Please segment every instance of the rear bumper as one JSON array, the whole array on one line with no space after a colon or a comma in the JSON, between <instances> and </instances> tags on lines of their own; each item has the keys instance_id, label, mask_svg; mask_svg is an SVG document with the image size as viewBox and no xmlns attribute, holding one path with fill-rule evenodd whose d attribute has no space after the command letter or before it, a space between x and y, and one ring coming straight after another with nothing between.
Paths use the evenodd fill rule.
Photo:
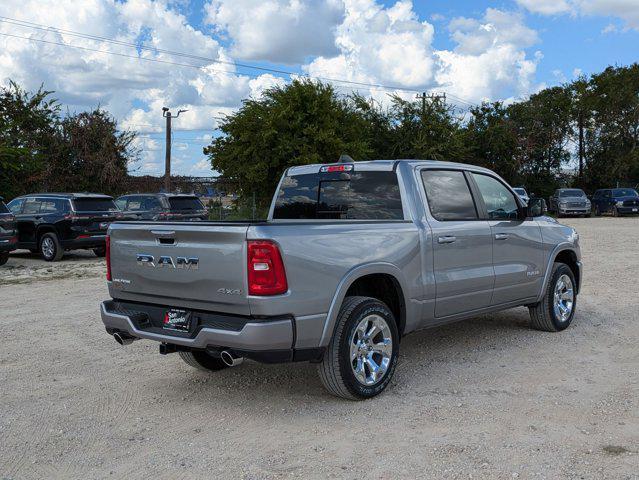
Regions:
<instances>
[{"instance_id":1,"label":"rear bumper","mask_svg":"<svg viewBox=\"0 0 639 480\"><path fill-rule=\"evenodd\" d=\"M106 241L106 234L97 234L84 238L79 238L68 240L63 241L62 244L63 248L68 249L81 249L96 248L105 247Z\"/></svg>"},{"instance_id":2,"label":"rear bumper","mask_svg":"<svg viewBox=\"0 0 639 480\"><path fill-rule=\"evenodd\" d=\"M136 311L124 310L117 301L109 300L101 303L101 318L107 330L111 335L116 332L125 332L134 337L151 340L193 349L208 349L217 350L226 349L242 352L254 352L263 354L270 351L282 352L282 361L293 360L294 330L294 319L279 317L272 320L244 318L240 327L228 325L228 317L221 315L218 322L213 314L207 314L207 324L220 324L219 328L201 325L193 334L172 333L147 323L145 328L145 306L141 305ZM261 355L255 355L258 359Z\"/></svg>"}]
</instances>

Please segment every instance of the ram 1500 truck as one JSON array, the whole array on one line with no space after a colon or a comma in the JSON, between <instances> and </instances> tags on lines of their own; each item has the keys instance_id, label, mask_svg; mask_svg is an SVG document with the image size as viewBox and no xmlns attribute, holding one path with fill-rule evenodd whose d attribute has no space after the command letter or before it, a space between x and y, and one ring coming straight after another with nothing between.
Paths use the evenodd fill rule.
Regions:
<instances>
[{"instance_id":1,"label":"ram 1500 truck","mask_svg":"<svg viewBox=\"0 0 639 480\"><path fill-rule=\"evenodd\" d=\"M123 222L110 225L107 240L107 279L111 298L101 304L101 316L107 331L123 346L141 338L160 342L160 354L176 352L192 367L213 371L237 364L245 357L263 362L316 361L322 383L332 394L356 400L375 396L387 387L398 362L401 337L411 332L517 306L529 307L532 328L555 332L568 328L574 316L582 272L578 233L545 215L545 201L533 198L526 206L512 188L494 172L475 166L437 161L382 160L293 167L285 172L277 188L267 220L256 222Z\"/></svg>"}]
</instances>

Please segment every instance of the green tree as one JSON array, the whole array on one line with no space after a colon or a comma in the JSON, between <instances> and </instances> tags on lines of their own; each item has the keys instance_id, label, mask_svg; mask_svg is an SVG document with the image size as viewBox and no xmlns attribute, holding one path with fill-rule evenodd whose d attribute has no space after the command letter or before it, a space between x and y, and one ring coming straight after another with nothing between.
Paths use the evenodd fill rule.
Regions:
<instances>
[{"instance_id":1,"label":"green tree","mask_svg":"<svg viewBox=\"0 0 639 480\"><path fill-rule=\"evenodd\" d=\"M7 87L0 88L0 194L8 198L35 190L44 179L47 159L54 155L58 147L59 137L57 128L59 120L60 107L57 101L48 97L53 92L45 91L42 87L34 93L26 92L14 82L10 81Z\"/></svg>"},{"instance_id":2,"label":"green tree","mask_svg":"<svg viewBox=\"0 0 639 480\"><path fill-rule=\"evenodd\" d=\"M220 127L222 134L203 150L210 158L213 169L221 173L224 178L234 184L237 192L247 194L255 193L258 199L270 198L283 171L293 165L334 162L344 152L356 159L367 158L372 153L365 137L366 127L364 119L345 99L338 96L331 85L316 82L296 80L287 85L274 87L264 92L261 98L246 100L238 111L226 117Z\"/></svg>"}]
</instances>

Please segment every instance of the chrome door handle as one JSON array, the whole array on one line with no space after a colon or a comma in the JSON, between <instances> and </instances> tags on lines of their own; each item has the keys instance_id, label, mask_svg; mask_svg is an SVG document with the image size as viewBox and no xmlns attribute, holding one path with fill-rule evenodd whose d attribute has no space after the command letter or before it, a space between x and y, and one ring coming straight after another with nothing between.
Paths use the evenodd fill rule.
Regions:
<instances>
[{"instance_id":1,"label":"chrome door handle","mask_svg":"<svg viewBox=\"0 0 639 480\"><path fill-rule=\"evenodd\" d=\"M440 244L444 244L453 243L456 241L456 237L454 236L441 236L443 237L438 237L438 243Z\"/></svg>"},{"instance_id":2,"label":"chrome door handle","mask_svg":"<svg viewBox=\"0 0 639 480\"><path fill-rule=\"evenodd\" d=\"M508 234L501 233L497 233L499 234L495 234L494 238L497 240L506 240L510 237L509 236Z\"/></svg>"}]
</instances>

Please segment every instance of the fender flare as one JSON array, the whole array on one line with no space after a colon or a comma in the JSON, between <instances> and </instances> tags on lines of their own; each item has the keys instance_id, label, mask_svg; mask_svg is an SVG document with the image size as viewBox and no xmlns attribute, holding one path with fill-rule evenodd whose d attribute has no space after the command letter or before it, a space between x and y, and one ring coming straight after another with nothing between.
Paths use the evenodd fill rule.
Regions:
<instances>
[{"instance_id":1,"label":"fender flare","mask_svg":"<svg viewBox=\"0 0 639 480\"><path fill-rule=\"evenodd\" d=\"M556 257L563 251L570 251L576 255L575 248L573 244L569 242L562 242L554 247L549 256L547 262L546 270L545 272L541 290L537 298L537 301L541 301L546 290L550 277L552 270L552 266ZM577 294L580 288L581 280L582 276L580 271L579 279L577 287ZM578 266L580 263L578 260Z\"/></svg>"},{"instance_id":2,"label":"fender flare","mask_svg":"<svg viewBox=\"0 0 639 480\"><path fill-rule=\"evenodd\" d=\"M404 303L407 309L409 308L409 302L406 296L408 291L405 279L400 269L391 263L378 262L376 263L365 264L354 267L345 274L340 281L333 296L326 318L319 346L324 347L328 345L333 335L337 318L347 292L350 287L355 281L364 276L372 274L386 274L392 276L398 283L402 291L404 298ZM410 315L407 310L406 316Z\"/></svg>"}]
</instances>

